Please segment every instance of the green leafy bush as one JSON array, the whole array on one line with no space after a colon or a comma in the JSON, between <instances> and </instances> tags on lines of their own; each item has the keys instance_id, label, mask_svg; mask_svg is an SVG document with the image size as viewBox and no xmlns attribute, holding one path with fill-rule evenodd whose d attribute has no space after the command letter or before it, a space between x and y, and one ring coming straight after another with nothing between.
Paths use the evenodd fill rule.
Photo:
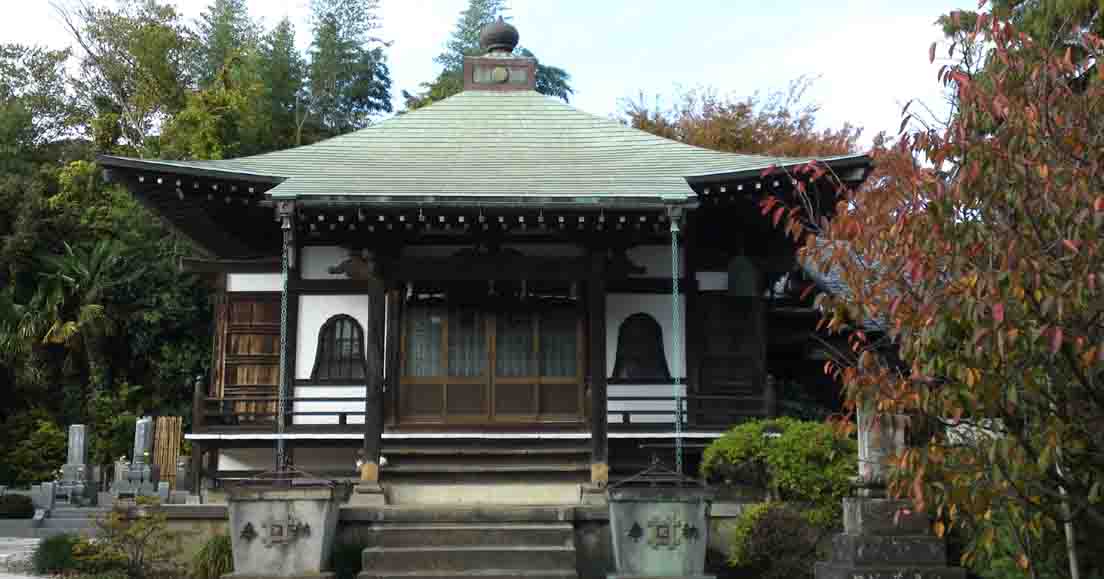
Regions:
<instances>
[{"instance_id":1,"label":"green leafy bush","mask_svg":"<svg viewBox=\"0 0 1104 579\"><path fill-rule=\"evenodd\" d=\"M35 572L39 574L56 573L78 570L79 563L75 555L75 549L81 538L74 534L58 534L44 539L37 545L32 558L32 562Z\"/></svg>"},{"instance_id":2,"label":"green leafy bush","mask_svg":"<svg viewBox=\"0 0 1104 579\"><path fill-rule=\"evenodd\" d=\"M162 579L180 575L173 558L178 554L179 533L167 530L167 517L156 499L140 497L135 508L116 506L103 517L95 522L97 536L79 556L84 571L86 565L97 566L97 571L115 571L121 567L129 579Z\"/></svg>"},{"instance_id":3,"label":"green leafy bush","mask_svg":"<svg viewBox=\"0 0 1104 579\"><path fill-rule=\"evenodd\" d=\"M67 436L60 426L42 410L34 410L22 415L10 418L0 426L0 437L9 443L0 446L0 476L5 484L26 485L53 480L66 457Z\"/></svg>"},{"instance_id":4,"label":"green leafy bush","mask_svg":"<svg viewBox=\"0 0 1104 579\"><path fill-rule=\"evenodd\" d=\"M229 536L224 534L219 534L210 538L192 559L192 571L194 579L219 579L222 575L231 573L233 569L233 557L231 540Z\"/></svg>"},{"instance_id":5,"label":"green leafy bush","mask_svg":"<svg viewBox=\"0 0 1104 579\"><path fill-rule=\"evenodd\" d=\"M813 568L817 558L817 545L824 531L811 523L805 514L790 506L780 503L761 503L748 508L742 514L733 532L729 554L729 564L737 569L742 575L764 579L787 579L813 576Z\"/></svg>"},{"instance_id":6,"label":"green leafy bush","mask_svg":"<svg viewBox=\"0 0 1104 579\"><path fill-rule=\"evenodd\" d=\"M0 519L23 519L33 517L35 510L31 498L23 495L5 494L0 497Z\"/></svg>"},{"instance_id":7,"label":"green leafy bush","mask_svg":"<svg viewBox=\"0 0 1104 579\"><path fill-rule=\"evenodd\" d=\"M857 446L854 440L841 436L827 423L801 421L789 418L746 422L732 428L705 449L701 464L701 474L712 480L753 485L769 490L775 499L805 504L807 518L814 524L824 528L837 527L842 517L842 499L848 494L852 479L857 473Z\"/></svg>"}]
</instances>

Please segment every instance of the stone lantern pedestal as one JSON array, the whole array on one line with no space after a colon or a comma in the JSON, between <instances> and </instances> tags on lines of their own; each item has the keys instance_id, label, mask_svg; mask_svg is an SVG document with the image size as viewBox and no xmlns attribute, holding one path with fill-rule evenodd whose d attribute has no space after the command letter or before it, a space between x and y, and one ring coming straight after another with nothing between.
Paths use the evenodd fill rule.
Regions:
<instances>
[{"instance_id":1,"label":"stone lantern pedestal","mask_svg":"<svg viewBox=\"0 0 1104 579\"><path fill-rule=\"evenodd\" d=\"M815 579L966 579L966 569L948 566L944 540L931 534L930 521L925 513L914 511L911 501L885 498L885 460L897 450L904 447L905 417L878 415L868 410L858 414L859 440L859 496L844 499L844 532L833 537L829 561L816 563Z\"/></svg>"},{"instance_id":2,"label":"stone lantern pedestal","mask_svg":"<svg viewBox=\"0 0 1104 579\"><path fill-rule=\"evenodd\" d=\"M259 579L282 578L329 579L335 575L328 570L337 528L339 506L349 498L349 487L326 480L290 478L292 479L245 481L227 486L229 518L234 565L234 573L223 575L223 579Z\"/></svg>"}]
</instances>

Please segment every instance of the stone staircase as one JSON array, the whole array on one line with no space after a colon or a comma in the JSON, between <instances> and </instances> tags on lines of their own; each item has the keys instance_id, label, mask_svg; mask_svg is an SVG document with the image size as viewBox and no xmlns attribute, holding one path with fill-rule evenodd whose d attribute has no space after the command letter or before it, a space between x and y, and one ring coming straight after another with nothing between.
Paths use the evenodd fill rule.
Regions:
<instances>
[{"instance_id":1,"label":"stone staircase","mask_svg":"<svg viewBox=\"0 0 1104 579\"><path fill-rule=\"evenodd\" d=\"M77 507L57 506L49 512L49 516L42 520L41 525L36 530L36 536L44 538L44 537L67 533L74 534L90 534L94 529L95 520L104 516L111 509L100 507Z\"/></svg>"},{"instance_id":2,"label":"stone staircase","mask_svg":"<svg viewBox=\"0 0 1104 579\"><path fill-rule=\"evenodd\" d=\"M590 441L562 440L408 440L401 443L384 445L383 454L389 463L381 469L381 482L388 489L388 504L421 504L460 505L483 504L571 504L580 502L581 485L589 480Z\"/></svg>"},{"instance_id":3,"label":"stone staircase","mask_svg":"<svg viewBox=\"0 0 1104 579\"><path fill-rule=\"evenodd\" d=\"M503 579L519 577L534 579L577 579L573 525L568 522L415 522L389 524L373 528L365 534L368 546L363 553L363 570L358 579L434 578L439 579L477 577L483 579Z\"/></svg>"}]
</instances>

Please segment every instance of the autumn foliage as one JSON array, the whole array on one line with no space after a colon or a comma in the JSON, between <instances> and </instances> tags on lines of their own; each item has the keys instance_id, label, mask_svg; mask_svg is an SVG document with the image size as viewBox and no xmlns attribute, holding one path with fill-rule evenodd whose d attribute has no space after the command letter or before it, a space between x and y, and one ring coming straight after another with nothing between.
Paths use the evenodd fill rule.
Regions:
<instances>
[{"instance_id":1,"label":"autumn foliage","mask_svg":"<svg viewBox=\"0 0 1104 579\"><path fill-rule=\"evenodd\" d=\"M740 98L722 95L711 89L701 88L683 91L672 98L673 104L665 108L658 99L650 106L642 96L622 102L623 120L631 126L663 137L710 149L738 153L796 157L831 156L857 152L861 129L847 124L837 129L817 127L818 106L807 101L806 96L815 79L802 77L793 81L783 90Z\"/></svg>"},{"instance_id":2,"label":"autumn foliage","mask_svg":"<svg viewBox=\"0 0 1104 579\"><path fill-rule=\"evenodd\" d=\"M876 172L862 189L841 192L830 220L804 201L840 180L823 166L809 165L787 171L796 184L792 195L767 199L762 208L801 243L803 259L841 274L852 296L818 296L827 329L848 333L851 347L825 366L843 382L850 409L869 403L882 412L908 415L920 441L899 453L891 467L892 491L907 495L936 516L935 531L960 530L971 539L963 561L1010 556L1021 572L1033 574L1045 537L1060 536L1065 520L1073 519L1083 541L1100 540L1085 530L1104 528L1104 246L1104 74L1098 66L1086 83L1084 69L1104 56L1104 40L1087 30L1071 30L1064 36L1077 46L1038 41L1009 21L984 12L977 15L968 41L987 48L985 67L974 69L953 60L940 71L939 80L952 92L956 110L944 127L906 121L895 145L875 152ZM887 328L884 336L867 335L854 321L878 320Z\"/></svg>"}]
</instances>

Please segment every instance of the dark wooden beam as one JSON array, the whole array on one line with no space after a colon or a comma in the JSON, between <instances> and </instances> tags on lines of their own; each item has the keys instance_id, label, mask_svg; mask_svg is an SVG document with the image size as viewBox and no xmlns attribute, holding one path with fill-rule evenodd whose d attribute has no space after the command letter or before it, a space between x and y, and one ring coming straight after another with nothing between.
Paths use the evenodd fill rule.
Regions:
<instances>
[{"instance_id":1,"label":"dark wooden beam","mask_svg":"<svg viewBox=\"0 0 1104 579\"><path fill-rule=\"evenodd\" d=\"M606 288L608 293L660 294L670 294L672 289L672 278L616 278L606 281ZM693 278L685 277L679 280L680 288L680 293L685 293L692 284Z\"/></svg>"},{"instance_id":2,"label":"dark wooden beam","mask_svg":"<svg viewBox=\"0 0 1104 579\"><path fill-rule=\"evenodd\" d=\"M579 280L588 278L589 272L587 258L562 258L503 255L473 257L409 258L396 261L384 266L384 274L389 280L408 281L473 280Z\"/></svg>"},{"instance_id":3,"label":"dark wooden beam","mask_svg":"<svg viewBox=\"0 0 1104 579\"><path fill-rule=\"evenodd\" d=\"M591 484L603 488L609 481L609 470L607 428L606 348L606 298L605 275L606 256L600 251L593 251L590 256L587 296L590 400L592 446L591 469Z\"/></svg>"},{"instance_id":4,"label":"dark wooden beam","mask_svg":"<svg viewBox=\"0 0 1104 579\"><path fill-rule=\"evenodd\" d=\"M281 272L280 257L273 257L257 259L218 259L180 258L180 267L184 272L193 273L276 273Z\"/></svg>"},{"instance_id":5,"label":"dark wooden beam","mask_svg":"<svg viewBox=\"0 0 1104 579\"><path fill-rule=\"evenodd\" d=\"M293 282L289 278L289 284L298 294L370 294L379 290L379 283L374 281L349 279L302 279L297 277Z\"/></svg>"}]
</instances>

